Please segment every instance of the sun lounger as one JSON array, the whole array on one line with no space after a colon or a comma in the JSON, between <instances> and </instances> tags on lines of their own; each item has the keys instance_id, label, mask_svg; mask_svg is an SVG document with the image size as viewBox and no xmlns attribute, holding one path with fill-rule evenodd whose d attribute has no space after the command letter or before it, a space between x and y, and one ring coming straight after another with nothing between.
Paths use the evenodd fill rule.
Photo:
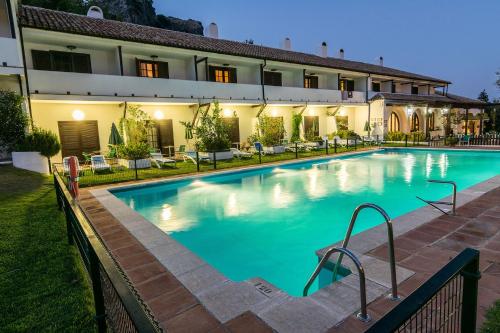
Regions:
<instances>
[{"instance_id":1,"label":"sun lounger","mask_svg":"<svg viewBox=\"0 0 500 333\"><path fill-rule=\"evenodd\" d=\"M198 164L196 158L196 152L192 152L186 152L183 154L182 155L184 162L190 161L194 163L195 165ZM210 161L210 158L207 156L198 155L198 160L201 162L206 161Z\"/></svg>"},{"instance_id":2,"label":"sun lounger","mask_svg":"<svg viewBox=\"0 0 500 333\"><path fill-rule=\"evenodd\" d=\"M93 173L100 171L106 170L111 171L111 167L106 161L103 155L95 155L91 156L91 169Z\"/></svg>"},{"instance_id":3,"label":"sun lounger","mask_svg":"<svg viewBox=\"0 0 500 333\"><path fill-rule=\"evenodd\" d=\"M161 169L163 165L168 164L174 164L174 167L176 167L176 162L174 159L170 159L165 157L160 153L151 153L151 159L154 164L160 169Z\"/></svg>"},{"instance_id":4,"label":"sun lounger","mask_svg":"<svg viewBox=\"0 0 500 333\"><path fill-rule=\"evenodd\" d=\"M231 148L229 149L233 152L233 156L234 156L241 159L242 158L251 158L253 154L252 153L240 151L239 149L235 148Z\"/></svg>"}]
</instances>

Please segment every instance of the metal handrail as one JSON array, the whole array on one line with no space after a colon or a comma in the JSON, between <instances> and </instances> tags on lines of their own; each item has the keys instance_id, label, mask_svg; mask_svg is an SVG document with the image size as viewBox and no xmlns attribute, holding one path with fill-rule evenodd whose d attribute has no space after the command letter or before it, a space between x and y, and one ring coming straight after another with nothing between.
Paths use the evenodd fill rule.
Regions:
<instances>
[{"instance_id":1,"label":"metal handrail","mask_svg":"<svg viewBox=\"0 0 500 333\"><path fill-rule=\"evenodd\" d=\"M426 181L430 183L448 184L452 185L453 189L452 200L451 202L441 201L436 201L426 200L418 196L416 196L416 198L437 209L443 213L449 215L449 212L445 211L436 205L445 205L452 206L452 215L456 215L456 198L457 186L455 182L454 181L440 180L432 180L430 179Z\"/></svg>"},{"instance_id":2,"label":"metal handrail","mask_svg":"<svg viewBox=\"0 0 500 333\"><path fill-rule=\"evenodd\" d=\"M303 294L304 297L307 296L310 287L316 278L319 274L324 265L328 262L329 257L334 253L338 252L346 255L353 261L357 269L359 275L360 287L360 313L357 314L357 318L364 322L369 322L371 319L367 312L365 274L362 265L356 256L352 252L345 248L331 247L325 254L321 260L318 264L315 270L304 287Z\"/></svg>"},{"instance_id":3,"label":"metal handrail","mask_svg":"<svg viewBox=\"0 0 500 333\"><path fill-rule=\"evenodd\" d=\"M399 298L397 291L397 285L396 272L395 261L394 246L393 233L392 222L390 218L383 208L377 205L372 203L365 203L358 206L354 211L345 237L341 246L343 248L347 248L352 232L354 225L361 210L368 208L374 209L380 213L384 218L387 226L388 240L389 259L390 265L391 281L392 291L389 297L393 300L398 300ZM333 277L332 281L336 280L338 270L341 264L343 258L343 254L341 253L334 268L333 273Z\"/></svg>"}]
</instances>

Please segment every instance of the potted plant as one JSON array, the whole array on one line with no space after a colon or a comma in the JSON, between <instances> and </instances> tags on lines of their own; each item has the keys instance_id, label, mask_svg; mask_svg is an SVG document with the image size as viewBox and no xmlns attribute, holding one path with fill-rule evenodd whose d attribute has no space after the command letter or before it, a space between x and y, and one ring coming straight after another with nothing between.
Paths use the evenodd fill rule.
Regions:
<instances>
[{"instance_id":1,"label":"potted plant","mask_svg":"<svg viewBox=\"0 0 500 333\"><path fill-rule=\"evenodd\" d=\"M136 143L129 143L125 145L121 145L117 147L118 162L119 164L128 168L129 169L142 169L151 167L150 152L150 147L147 143L141 142Z\"/></svg>"},{"instance_id":2,"label":"potted plant","mask_svg":"<svg viewBox=\"0 0 500 333\"><path fill-rule=\"evenodd\" d=\"M7 158L12 151L24 137L28 126L28 117L22 106L23 102L23 97L11 91L0 90L0 159Z\"/></svg>"},{"instance_id":3,"label":"potted plant","mask_svg":"<svg viewBox=\"0 0 500 333\"><path fill-rule=\"evenodd\" d=\"M61 148L61 145L56 134L50 131L37 128L34 128L32 132L27 134L17 146L16 151L12 153L13 165L16 167L42 173L51 173L51 167L50 158L58 154Z\"/></svg>"},{"instance_id":4,"label":"potted plant","mask_svg":"<svg viewBox=\"0 0 500 333\"><path fill-rule=\"evenodd\" d=\"M281 118L276 118L270 117L263 113L259 118L259 121L257 127L257 131L259 134L259 139L263 147L265 153L274 154L281 153L285 152L285 148L281 142L284 137L286 133Z\"/></svg>"},{"instance_id":5,"label":"potted plant","mask_svg":"<svg viewBox=\"0 0 500 333\"><path fill-rule=\"evenodd\" d=\"M198 125L193 128L196 141L195 146L197 150L206 154L213 162L215 153L215 160L225 160L233 158L233 153L230 149L231 145L230 134L230 128L224 121L222 115L222 111L217 100L214 104L214 108L211 114L208 112L202 115Z\"/></svg>"}]
</instances>

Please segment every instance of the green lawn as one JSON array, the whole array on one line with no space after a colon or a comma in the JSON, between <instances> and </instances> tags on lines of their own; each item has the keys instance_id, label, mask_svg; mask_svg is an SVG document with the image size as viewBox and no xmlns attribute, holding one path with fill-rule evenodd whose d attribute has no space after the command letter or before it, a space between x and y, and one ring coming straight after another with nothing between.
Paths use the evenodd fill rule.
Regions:
<instances>
[{"instance_id":1,"label":"green lawn","mask_svg":"<svg viewBox=\"0 0 500 333\"><path fill-rule=\"evenodd\" d=\"M75 248L67 244L65 220L57 208L54 189L51 178L9 167L4 166L0 168L0 326L1 332L29 332L50 331L57 332L94 331L92 294L86 273Z\"/></svg>"}]
</instances>

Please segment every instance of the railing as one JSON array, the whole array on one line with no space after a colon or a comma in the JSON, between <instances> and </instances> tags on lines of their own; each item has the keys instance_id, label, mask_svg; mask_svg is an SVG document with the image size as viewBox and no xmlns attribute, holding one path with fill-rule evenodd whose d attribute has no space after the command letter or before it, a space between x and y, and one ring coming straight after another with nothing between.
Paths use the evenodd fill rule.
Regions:
<instances>
[{"instance_id":1,"label":"railing","mask_svg":"<svg viewBox=\"0 0 500 333\"><path fill-rule=\"evenodd\" d=\"M418 196L416 196L416 198L437 209L443 213L447 215L451 214L438 206L439 205L443 205L450 206L452 207L451 212L452 215L455 215L456 211L456 198L457 186L455 182L454 181L438 180L427 180L427 182L432 183L443 184L447 184L452 185L453 190L452 195L452 200L451 202L445 201L433 201L424 199Z\"/></svg>"},{"instance_id":2,"label":"railing","mask_svg":"<svg viewBox=\"0 0 500 333\"><path fill-rule=\"evenodd\" d=\"M328 261L332 254L337 253L340 255L346 255L352 260L356 267L358 272L359 277L360 289L360 311L357 315L357 318L364 322L369 322L371 319L367 312L366 284L365 279L365 275L364 270L360 261L352 252L345 248L332 247L328 250L318 264L316 268L304 287L303 294L304 297L308 295L308 292L312 284L320 273L323 268Z\"/></svg>"},{"instance_id":3,"label":"railing","mask_svg":"<svg viewBox=\"0 0 500 333\"><path fill-rule=\"evenodd\" d=\"M77 246L85 267L91 279L93 291L95 310L95 316L98 332L114 331L119 332L161 332L160 328L129 282L126 276L115 263L98 237L81 209L72 199L61 176L57 172L53 174L58 206L64 213L66 218L68 238L69 243Z\"/></svg>"},{"instance_id":4,"label":"railing","mask_svg":"<svg viewBox=\"0 0 500 333\"><path fill-rule=\"evenodd\" d=\"M458 332L467 333L476 331L476 326L478 283L480 277L479 266L479 251L472 249L465 249L431 278L367 330L366 333L392 332Z\"/></svg>"}]
</instances>

